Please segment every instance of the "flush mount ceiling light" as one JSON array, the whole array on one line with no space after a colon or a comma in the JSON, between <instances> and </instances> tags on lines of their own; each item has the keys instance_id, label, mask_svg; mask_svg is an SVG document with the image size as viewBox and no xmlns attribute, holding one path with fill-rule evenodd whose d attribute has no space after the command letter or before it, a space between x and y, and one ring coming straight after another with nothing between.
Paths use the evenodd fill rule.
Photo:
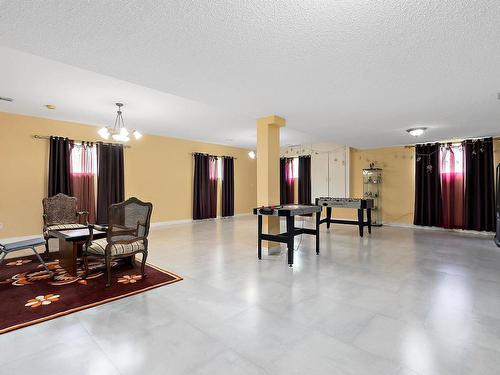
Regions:
<instances>
[{"instance_id":1,"label":"flush mount ceiling light","mask_svg":"<svg viewBox=\"0 0 500 375\"><path fill-rule=\"evenodd\" d=\"M409 133L409 134L415 137L418 137L424 134L424 133L427 129L427 127L416 127L418 128L413 128L405 130Z\"/></svg>"},{"instance_id":2,"label":"flush mount ceiling light","mask_svg":"<svg viewBox=\"0 0 500 375\"><path fill-rule=\"evenodd\" d=\"M56 108L56 106L52 104L49 104L45 105L46 108L50 110L55 110Z\"/></svg>"},{"instance_id":3,"label":"flush mount ceiling light","mask_svg":"<svg viewBox=\"0 0 500 375\"><path fill-rule=\"evenodd\" d=\"M251 159L255 159L256 158L256 154L255 151L251 150L253 151L249 151L248 153L248 155Z\"/></svg>"},{"instance_id":4,"label":"flush mount ceiling light","mask_svg":"<svg viewBox=\"0 0 500 375\"><path fill-rule=\"evenodd\" d=\"M99 129L98 133L102 138L107 140L111 136L113 140L120 142L128 142L130 139L129 134L130 134L129 130L125 127L121 108L124 106L123 103L115 103L118 108L116 117L115 122L113 127L104 127ZM141 138L142 134L135 129L132 133L135 139L137 140Z\"/></svg>"}]
</instances>

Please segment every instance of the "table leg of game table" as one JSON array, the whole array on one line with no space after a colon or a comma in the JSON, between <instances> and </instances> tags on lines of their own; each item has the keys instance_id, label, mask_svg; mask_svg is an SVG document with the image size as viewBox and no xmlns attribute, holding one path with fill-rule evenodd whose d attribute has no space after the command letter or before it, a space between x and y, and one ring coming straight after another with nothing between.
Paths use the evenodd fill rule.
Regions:
<instances>
[{"instance_id":1,"label":"table leg of game table","mask_svg":"<svg viewBox=\"0 0 500 375\"><path fill-rule=\"evenodd\" d=\"M288 258L288 263L289 267L293 267L294 257L294 247L295 223L294 216L287 216L286 218L287 230L287 236Z\"/></svg>"},{"instance_id":2,"label":"table leg of game table","mask_svg":"<svg viewBox=\"0 0 500 375\"><path fill-rule=\"evenodd\" d=\"M360 237L363 237L364 218L364 210L362 209L358 209L358 219L359 233Z\"/></svg>"},{"instance_id":3,"label":"table leg of game table","mask_svg":"<svg viewBox=\"0 0 500 375\"><path fill-rule=\"evenodd\" d=\"M258 259L262 259L262 222L263 220L261 215L258 215Z\"/></svg>"},{"instance_id":4,"label":"table leg of game table","mask_svg":"<svg viewBox=\"0 0 500 375\"><path fill-rule=\"evenodd\" d=\"M319 254L320 250L319 248L320 242L320 225L321 215L321 211L316 213L316 254Z\"/></svg>"},{"instance_id":5,"label":"table leg of game table","mask_svg":"<svg viewBox=\"0 0 500 375\"><path fill-rule=\"evenodd\" d=\"M327 229L330 229L330 224L331 224L330 222L332 214L332 207L327 207Z\"/></svg>"},{"instance_id":6,"label":"table leg of game table","mask_svg":"<svg viewBox=\"0 0 500 375\"><path fill-rule=\"evenodd\" d=\"M372 222L371 215L371 208L367 208L367 215L368 229L368 233L371 234L371 226Z\"/></svg>"}]
</instances>

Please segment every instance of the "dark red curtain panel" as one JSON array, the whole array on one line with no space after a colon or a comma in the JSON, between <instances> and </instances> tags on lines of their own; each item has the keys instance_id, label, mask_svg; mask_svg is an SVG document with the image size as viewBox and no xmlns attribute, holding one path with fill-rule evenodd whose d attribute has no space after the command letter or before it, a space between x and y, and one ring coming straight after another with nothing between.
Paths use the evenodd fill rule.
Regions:
<instances>
[{"instance_id":1,"label":"dark red curtain panel","mask_svg":"<svg viewBox=\"0 0 500 375\"><path fill-rule=\"evenodd\" d=\"M208 155L200 154L194 154L194 177L193 200L193 219L195 220L204 219L209 217L209 159Z\"/></svg>"},{"instance_id":2,"label":"dark red curtain panel","mask_svg":"<svg viewBox=\"0 0 500 375\"><path fill-rule=\"evenodd\" d=\"M464 221L464 229L483 231L495 231L495 206L494 183L493 140L491 137L483 140L467 140L463 142L465 162L465 198Z\"/></svg>"},{"instance_id":3,"label":"dark red curtain panel","mask_svg":"<svg viewBox=\"0 0 500 375\"><path fill-rule=\"evenodd\" d=\"M455 147L450 144L441 146L441 172L442 194L442 227L450 229L463 229L464 207L464 179L463 160L462 152L462 146Z\"/></svg>"},{"instance_id":4,"label":"dark red curtain panel","mask_svg":"<svg viewBox=\"0 0 500 375\"><path fill-rule=\"evenodd\" d=\"M97 150L98 167L97 182L97 223L102 224L107 224L108 216L108 207L112 204L124 201L124 164L123 145L119 144L111 144L97 143Z\"/></svg>"},{"instance_id":5,"label":"dark red curtain panel","mask_svg":"<svg viewBox=\"0 0 500 375\"><path fill-rule=\"evenodd\" d=\"M71 182L70 178L71 168L71 150L73 141L68 140L67 138L55 137L50 137L49 154L49 167L48 190L48 197L61 193L72 196Z\"/></svg>"},{"instance_id":6,"label":"dark red curtain panel","mask_svg":"<svg viewBox=\"0 0 500 375\"><path fill-rule=\"evenodd\" d=\"M208 200L209 204L208 217L211 218L217 218L217 194L218 176L217 157L209 156L209 195Z\"/></svg>"},{"instance_id":7,"label":"dark red curtain panel","mask_svg":"<svg viewBox=\"0 0 500 375\"><path fill-rule=\"evenodd\" d=\"M221 161L222 161L223 165L222 170L223 175L222 176L222 216L225 217L230 216L234 216L234 158L230 157L223 157Z\"/></svg>"},{"instance_id":8,"label":"dark red curtain panel","mask_svg":"<svg viewBox=\"0 0 500 375\"><path fill-rule=\"evenodd\" d=\"M414 225L431 226L441 226L442 222L442 200L441 187L439 155L439 144L417 145L415 149L415 186Z\"/></svg>"},{"instance_id":9,"label":"dark red curtain panel","mask_svg":"<svg viewBox=\"0 0 500 375\"><path fill-rule=\"evenodd\" d=\"M280 161L280 204L294 204L294 187L293 164L293 158L281 158Z\"/></svg>"},{"instance_id":10,"label":"dark red curtain panel","mask_svg":"<svg viewBox=\"0 0 500 375\"><path fill-rule=\"evenodd\" d=\"M300 156L298 160L299 163L298 168L298 204L311 204L311 156Z\"/></svg>"}]
</instances>

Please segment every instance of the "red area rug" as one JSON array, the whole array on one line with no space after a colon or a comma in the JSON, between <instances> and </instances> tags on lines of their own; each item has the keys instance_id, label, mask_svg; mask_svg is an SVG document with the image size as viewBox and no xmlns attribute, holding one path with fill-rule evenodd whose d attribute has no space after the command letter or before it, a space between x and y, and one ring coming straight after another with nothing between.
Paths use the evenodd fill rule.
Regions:
<instances>
[{"instance_id":1,"label":"red area rug","mask_svg":"<svg viewBox=\"0 0 500 375\"><path fill-rule=\"evenodd\" d=\"M146 277L142 280L139 261L132 269L131 264L126 264L119 261L113 263L112 282L111 287L105 288L105 274L102 261L89 261L90 275L83 280L83 270L78 269L78 276L70 276L59 264L57 260L47 262L49 269L54 272L54 277L50 276L34 256L20 258L6 259L0 267L0 293L2 300L0 307L0 334L102 304L133 295L182 280L180 276L151 265L146 265Z\"/></svg>"}]
</instances>

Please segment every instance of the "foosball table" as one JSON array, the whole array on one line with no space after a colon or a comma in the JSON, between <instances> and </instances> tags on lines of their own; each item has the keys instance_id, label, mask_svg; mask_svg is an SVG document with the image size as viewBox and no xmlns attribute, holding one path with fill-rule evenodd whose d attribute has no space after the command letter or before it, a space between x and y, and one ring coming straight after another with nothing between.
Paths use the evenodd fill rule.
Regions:
<instances>
[{"instance_id":1,"label":"foosball table","mask_svg":"<svg viewBox=\"0 0 500 375\"><path fill-rule=\"evenodd\" d=\"M359 229L359 235L363 237L364 226L368 226L368 233L371 234L371 211L374 206L374 199L343 198L321 197L316 198L316 205L322 207L326 207L326 218L320 220L319 224L326 223L328 229L332 223L339 224L357 225ZM358 220L332 219L332 208L348 208L357 209ZM365 219L365 210L366 212L366 222Z\"/></svg>"}]
</instances>

